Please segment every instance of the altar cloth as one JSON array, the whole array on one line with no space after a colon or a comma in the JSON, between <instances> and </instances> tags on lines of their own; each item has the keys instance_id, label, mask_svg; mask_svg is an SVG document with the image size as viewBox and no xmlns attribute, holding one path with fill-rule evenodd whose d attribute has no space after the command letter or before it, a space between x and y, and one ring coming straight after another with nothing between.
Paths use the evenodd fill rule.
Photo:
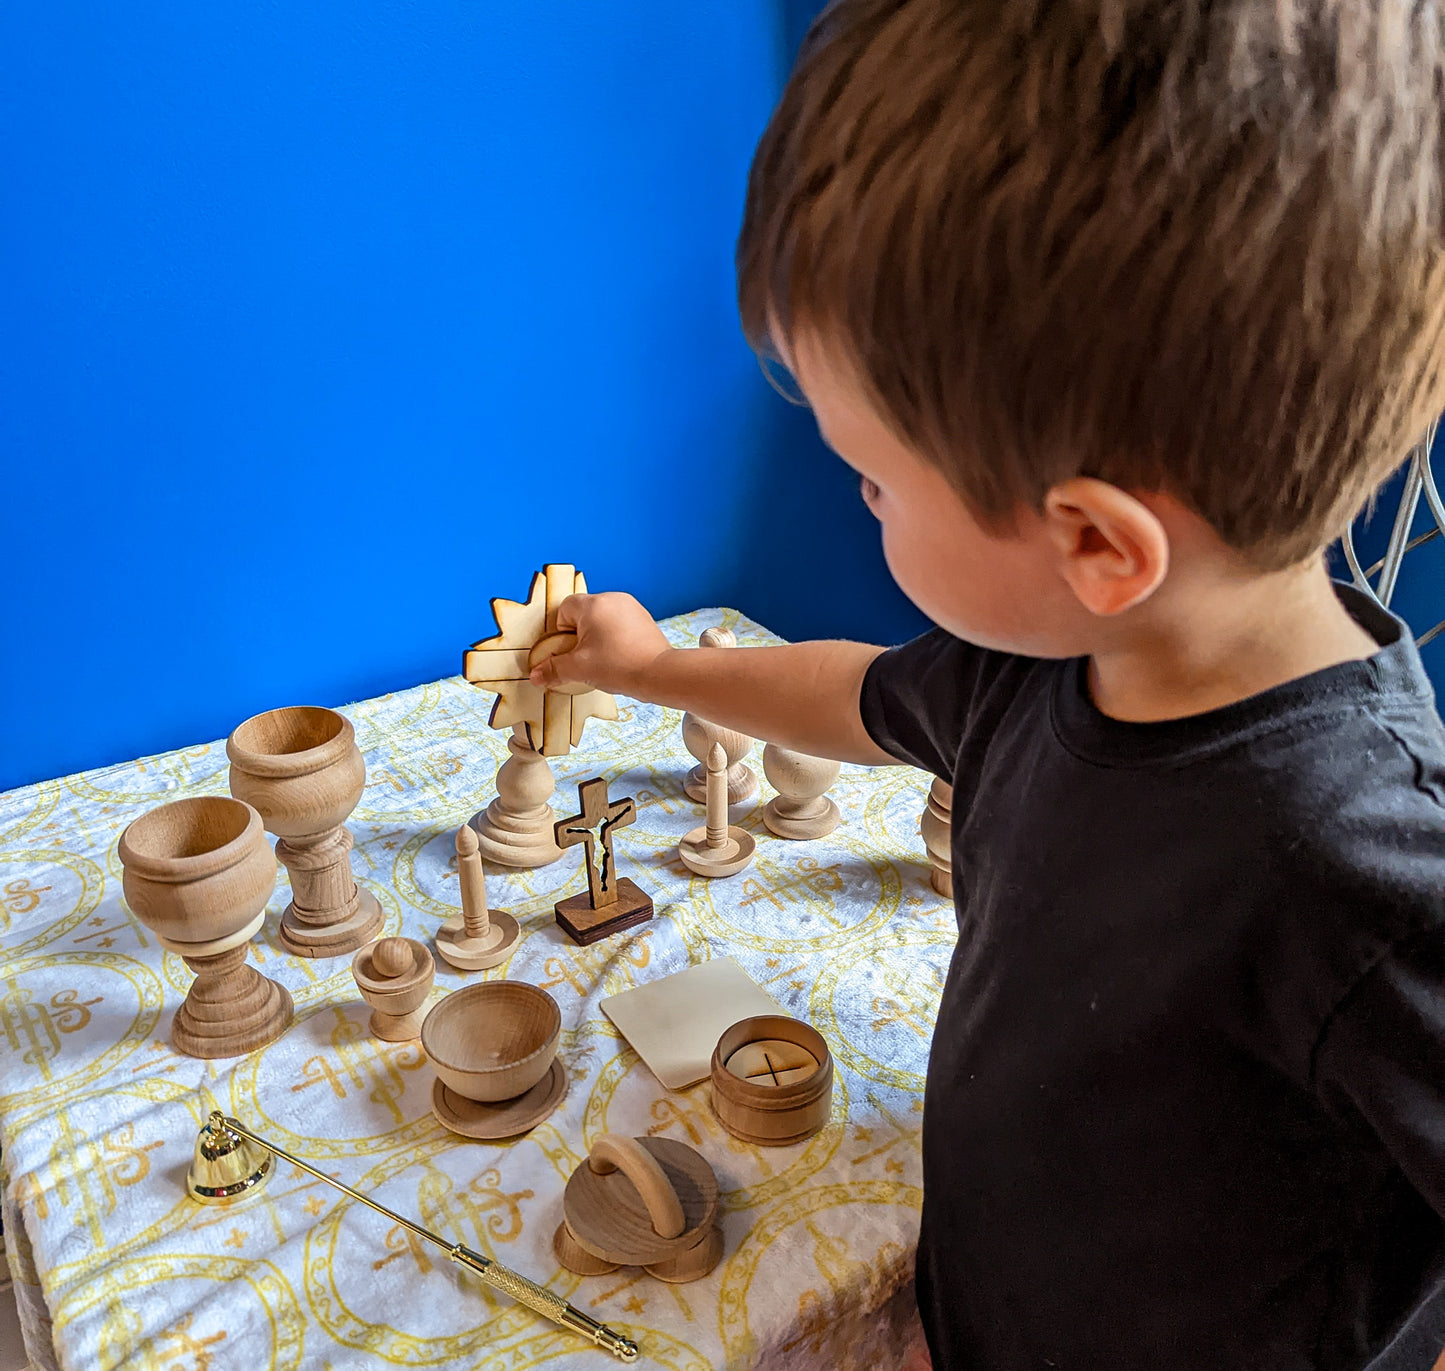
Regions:
<instances>
[{"instance_id":1,"label":"altar cloth","mask_svg":"<svg viewBox=\"0 0 1445 1371\"><path fill-rule=\"evenodd\" d=\"M956 931L951 905L932 890L918 826L930 778L909 768L845 767L831 791L845 822L823 840L775 839L762 823L761 745L751 755L761 791L731 813L758 841L754 864L732 879L694 878L675 857L677 840L701 820L681 785L690 766L676 712L621 699L619 721L590 721L580 746L554 762L557 816L573 813L577 783L597 774L638 803L637 822L617 835L617 865L654 896L654 920L588 947L575 947L553 922L552 903L585 887L577 849L535 872L488 868L489 901L519 918L523 938L502 967L465 976L439 960L432 1000L475 979L519 978L547 988L560 1003L569 1091L558 1111L529 1134L500 1144L469 1141L444 1131L428 1107L433 1077L419 1044L373 1040L347 957L310 962L285 953L276 935L290 892L283 866L250 959L293 994L296 1020L278 1041L243 1058L204 1063L169 1047L169 1024L193 977L123 903L116 844L123 827L150 807L186 796L228 793L224 743L206 744L0 794L0 1150L5 1224L28 1349L35 1366L73 1371L349 1371L388 1365L456 1369L604 1366L608 1355L486 1287L400 1227L284 1163L263 1194L240 1208L200 1208L183 1192L197 1129L216 1106L382 1203L535 1279L642 1344L641 1366L888 1371L905 1363L919 1338L911 1285L921 1192L919 1141L926 1052ZM453 833L492 798L506 737L486 727L493 697L455 677L346 707L367 763L367 788L351 819L353 872L384 908L384 933L426 939L459 910ZM836 1059L832 1122L804 1144L760 1149L731 1139L711 1114L707 1081L678 1092L664 1090L597 1007L601 998L724 954L826 1038ZM707 1279L672 1287L634 1269L586 1279L561 1269L551 1251L565 1180L604 1132L671 1135L701 1150L720 1178L725 1256ZM723 622L747 645L780 641L732 610L700 610L663 624L675 644Z\"/></svg>"}]
</instances>

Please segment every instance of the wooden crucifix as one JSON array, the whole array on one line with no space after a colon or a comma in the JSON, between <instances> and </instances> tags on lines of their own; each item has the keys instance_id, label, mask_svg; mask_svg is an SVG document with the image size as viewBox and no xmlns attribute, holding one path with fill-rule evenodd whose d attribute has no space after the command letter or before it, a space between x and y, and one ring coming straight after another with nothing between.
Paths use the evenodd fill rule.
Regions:
<instances>
[{"instance_id":1,"label":"wooden crucifix","mask_svg":"<svg viewBox=\"0 0 1445 1371\"><path fill-rule=\"evenodd\" d=\"M580 814L556 822L553 835L559 849L583 844L589 892L564 899L554 906L556 921L575 942L583 946L652 918L653 911L651 898L629 878L616 876L613 832L636 821L636 804L631 797L609 803L606 779L598 777L578 785Z\"/></svg>"}]
</instances>

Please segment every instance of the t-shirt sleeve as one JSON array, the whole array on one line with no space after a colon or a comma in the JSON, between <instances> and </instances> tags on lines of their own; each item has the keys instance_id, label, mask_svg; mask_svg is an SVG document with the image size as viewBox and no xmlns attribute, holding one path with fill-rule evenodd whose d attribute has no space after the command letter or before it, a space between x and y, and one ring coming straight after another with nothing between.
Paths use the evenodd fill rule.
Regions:
<instances>
[{"instance_id":1,"label":"t-shirt sleeve","mask_svg":"<svg viewBox=\"0 0 1445 1371\"><path fill-rule=\"evenodd\" d=\"M979 696L1008 657L967 643L939 628L875 657L865 675L860 694L860 711L865 728L879 747L898 760L927 770L951 782L962 742L974 716Z\"/></svg>"},{"instance_id":2,"label":"t-shirt sleeve","mask_svg":"<svg viewBox=\"0 0 1445 1371\"><path fill-rule=\"evenodd\" d=\"M1445 927L1438 926L1394 946L1352 989L1327 1025L1315 1052L1315 1084L1326 1102L1364 1120L1420 1195L1445 1218Z\"/></svg>"}]
</instances>

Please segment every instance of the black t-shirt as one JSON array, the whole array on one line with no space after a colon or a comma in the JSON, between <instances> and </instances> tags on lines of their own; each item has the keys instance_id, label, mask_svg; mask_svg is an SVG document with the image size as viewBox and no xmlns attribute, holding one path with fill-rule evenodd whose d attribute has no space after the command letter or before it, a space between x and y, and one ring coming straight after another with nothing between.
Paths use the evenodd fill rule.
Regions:
<instances>
[{"instance_id":1,"label":"black t-shirt","mask_svg":"<svg viewBox=\"0 0 1445 1371\"><path fill-rule=\"evenodd\" d=\"M1445 742L1414 644L1397 619L1343 587L1339 597L1382 646L1369 660L1340 664L1204 715L1147 725L1111 720L1090 702L1084 661L1044 661L985 651L937 630L878 657L862 686L862 719L881 748L954 784L952 862L959 933L931 1045L923 1128L924 1208L917 1267L919 1307L938 1371L1331 1371L1369 1366L1427 1371L1445 1341Z\"/></svg>"}]
</instances>

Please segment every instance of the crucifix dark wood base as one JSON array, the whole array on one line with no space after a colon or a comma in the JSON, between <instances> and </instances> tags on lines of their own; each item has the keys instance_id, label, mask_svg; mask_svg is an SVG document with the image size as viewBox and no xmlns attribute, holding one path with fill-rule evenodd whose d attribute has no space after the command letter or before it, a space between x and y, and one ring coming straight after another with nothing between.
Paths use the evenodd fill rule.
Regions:
<instances>
[{"instance_id":1,"label":"crucifix dark wood base","mask_svg":"<svg viewBox=\"0 0 1445 1371\"><path fill-rule=\"evenodd\" d=\"M557 924L579 945L586 945L651 919L654 907L649 896L630 879L616 876L612 832L635 822L636 808L631 797L609 803L606 780L599 776L579 785L580 814L555 823L555 842L560 849L583 843L589 891L558 902L554 907Z\"/></svg>"}]
</instances>

